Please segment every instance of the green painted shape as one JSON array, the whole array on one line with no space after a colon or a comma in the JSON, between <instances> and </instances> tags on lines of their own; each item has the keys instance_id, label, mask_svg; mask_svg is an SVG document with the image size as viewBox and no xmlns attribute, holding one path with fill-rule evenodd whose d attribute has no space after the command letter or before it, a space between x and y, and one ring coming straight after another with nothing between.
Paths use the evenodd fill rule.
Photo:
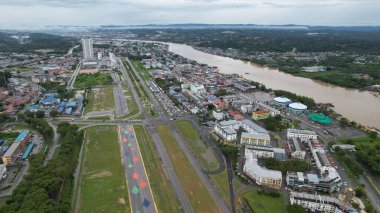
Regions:
<instances>
[{"instance_id":1,"label":"green painted shape","mask_svg":"<svg viewBox=\"0 0 380 213\"><path fill-rule=\"evenodd\" d=\"M134 186L132 190L132 193L135 194L135 195L139 193L139 191L138 187Z\"/></svg>"}]
</instances>

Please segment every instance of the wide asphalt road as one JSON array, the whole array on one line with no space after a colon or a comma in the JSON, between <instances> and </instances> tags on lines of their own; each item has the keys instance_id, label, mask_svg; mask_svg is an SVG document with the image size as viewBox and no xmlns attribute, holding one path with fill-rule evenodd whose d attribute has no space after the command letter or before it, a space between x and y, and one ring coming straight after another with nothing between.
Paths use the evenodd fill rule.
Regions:
<instances>
[{"instance_id":1,"label":"wide asphalt road","mask_svg":"<svg viewBox=\"0 0 380 213\"><path fill-rule=\"evenodd\" d=\"M141 212L139 213L148 212L157 212L156 206L152 192L150 187L150 183L148 177L146 173L144 164L138 144L136 140L135 133L132 126L128 125L119 125L118 132L119 130L119 141L121 149L122 158L123 166L125 173L127 183L128 187L129 197L132 212Z\"/></svg>"},{"instance_id":2,"label":"wide asphalt road","mask_svg":"<svg viewBox=\"0 0 380 213\"><path fill-rule=\"evenodd\" d=\"M166 174L171 183L179 201L184 212L193 212L193 210L181 184L180 183L176 174L173 169L171 162L162 141L158 134L154 124L153 124L144 110L138 95L137 94L136 89L129 76L126 70L122 61L117 57L118 64L119 62L119 67L123 75L130 87L134 98L138 107L139 112L143 114L145 118L144 123L147 127L148 131L152 138L159 155L162 161L163 166ZM173 198L167 198L170 199L175 199Z\"/></svg>"}]
</instances>

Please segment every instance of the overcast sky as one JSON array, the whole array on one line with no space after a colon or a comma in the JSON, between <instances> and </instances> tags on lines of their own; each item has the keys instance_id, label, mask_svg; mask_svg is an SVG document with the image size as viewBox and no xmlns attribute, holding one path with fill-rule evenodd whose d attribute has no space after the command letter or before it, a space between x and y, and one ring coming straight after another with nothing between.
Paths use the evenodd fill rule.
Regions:
<instances>
[{"instance_id":1,"label":"overcast sky","mask_svg":"<svg viewBox=\"0 0 380 213\"><path fill-rule=\"evenodd\" d=\"M296 24L319 25L380 25L380 0L0 0L0 28L10 28L16 26L74 25L98 25L115 24L119 25L136 24L171 24L175 23L248 24Z\"/></svg>"}]
</instances>

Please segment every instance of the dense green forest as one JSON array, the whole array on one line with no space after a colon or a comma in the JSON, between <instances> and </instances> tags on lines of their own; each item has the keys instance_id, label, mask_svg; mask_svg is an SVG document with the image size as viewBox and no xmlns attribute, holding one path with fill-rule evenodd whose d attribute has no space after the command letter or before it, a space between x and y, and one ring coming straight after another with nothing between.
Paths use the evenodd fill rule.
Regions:
<instances>
[{"instance_id":1,"label":"dense green forest","mask_svg":"<svg viewBox=\"0 0 380 213\"><path fill-rule=\"evenodd\" d=\"M0 212L8 213L17 212L47 212L62 213L70 211L71 204L71 199L73 192L73 175L77 162L77 160L83 138L83 132L77 133L78 126L62 123L57 127L61 137L59 142L60 146L57 148L55 157L44 166L43 164L44 158L43 154L32 155L29 160L30 167L28 173L24 179L14 191L10 200L7 201L5 206L0 209Z\"/></svg>"},{"instance_id":2,"label":"dense green forest","mask_svg":"<svg viewBox=\"0 0 380 213\"><path fill-rule=\"evenodd\" d=\"M261 52L286 52L295 50L299 52L326 52L330 51L335 52L337 51L370 54L380 54L380 31L350 31L328 30L279 30L239 29L230 30L224 29L174 29L160 30L159 33L155 30L140 29L132 31L142 38L150 38L155 36L156 40L180 43L185 43L202 47L212 47L224 49L231 48L237 49L247 53L258 51Z\"/></svg>"},{"instance_id":3,"label":"dense green forest","mask_svg":"<svg viewBox=\"0 0 380 213\"><path fill-rule=\"evenodd\" d=\"M0 32L0 52L32 52L36 50L45 49L52 49L56 53L66 53L70 48L79 43L77 39L69 37L39 33L33 33L25 34L27 33L19 34L14 34L4 33ZM29 36L28 38L20 39L13 38L10 36L25 36Z\"/></svg>"}]
</instances>

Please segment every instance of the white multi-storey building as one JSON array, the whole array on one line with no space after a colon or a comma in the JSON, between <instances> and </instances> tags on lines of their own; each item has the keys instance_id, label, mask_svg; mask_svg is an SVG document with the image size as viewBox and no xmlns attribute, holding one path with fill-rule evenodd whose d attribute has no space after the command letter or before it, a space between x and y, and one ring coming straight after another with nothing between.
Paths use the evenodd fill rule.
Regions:
<instances>
[{"instance_id":1,"label":"white multi-storey building","mask_svg":"<svg viewBox=\"0 0 380 213\"><path fill-rule=\"evenodd\" d=\"M212 112L214 118L219 121L222 120L223 120L227 117L226 116L225 112L218 110L213 110L213 114Z\"/></svg>"},{"instance_id":2,"label":"white multi-storey building","mask_svg":"<svg viewBox=\"0 0 380 213\"><path fill-rule=\"evenodd\" d=\"M316 140L318 136L316 132L314 131L306 130L292 129L288 129L287 132L287 138L289 139L293 138L297 138L304 142L305 141L312 140Z\"/></svg>"},{"instance_id":3,"label":"white multi-storey building","mask_svg":"<svg viewBox=\"0 0 380 213\"><path fill-rule=\"evenodd\" d=\"M341 213L356 213L357 211L348 204L341 201L336 198L327 196L312 194L303 193L295 192L294 191L290 193L290 204L293 205L299 205L311 211L312 212L320 212Z\"/></svg>"},{"instance_id":4,"label":"white multi-storey building","mask_svg":"<svg viewBox=\"0 0 380 213\"><path fill-rule=\"evenodd\" d=\"M236 140L237 136L237 134L236 129L237 131L240 127L240 122L239 122L235 120L228 120L230 121L215 122L214 128L215 132L225 140L229 141Z\"/></svg>"},{"instance_id":5,"label":"white multi-storey building","mask_svg":"<svg viewBox=\"0 0 380 213\"><path fill-rule=\"evenodd\" d=\"M93 61L94 59L93 42L93 40L91 39L82 39L82 45L83 55L84 61Z\"/></svg>"},{"instance_id":6,"label":"white multi-storey building","mask_svg":"<svg viewBox=\"0 0 380 213\"><path fill-rule=\"evenodd\" d=\"M257 161L258 161L256 157L252 154L248 153L250 154L245 155L245 163L243 169L244 173L251 178L259 185L267 186L268 187L279 190L281 188L282 180L282 174L280 171L270 170L260 166Z\"/></svg>"},{"instance_id":7,"label":"white multi-storey building","mask_svg":"<svg viewBox=\"0 0 380 213\"><path fill-rule=\"evenodd\" d=\"M306 154L306 152L302 149L300 141L296 138L290 138L287 144L288 148L292 158L299 159L304 159Z\"/></svg>"}]
</instances>

